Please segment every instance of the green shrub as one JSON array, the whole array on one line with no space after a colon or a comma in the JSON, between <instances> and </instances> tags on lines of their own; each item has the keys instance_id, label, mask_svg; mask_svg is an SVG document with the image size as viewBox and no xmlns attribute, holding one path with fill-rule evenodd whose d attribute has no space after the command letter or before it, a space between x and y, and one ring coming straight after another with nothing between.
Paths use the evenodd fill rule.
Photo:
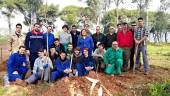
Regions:
<instances>
[{"instance_id":1,"label":"green shrub","mask_svg":"<svg viewBox=\"0 0 170 96\"><path fill-rule=\"evenodd\" d=\"M170 82L166 82L164 83L160 83L152 84L148 84L148 96L170 96Z\"/></svg>"}]
</instances>

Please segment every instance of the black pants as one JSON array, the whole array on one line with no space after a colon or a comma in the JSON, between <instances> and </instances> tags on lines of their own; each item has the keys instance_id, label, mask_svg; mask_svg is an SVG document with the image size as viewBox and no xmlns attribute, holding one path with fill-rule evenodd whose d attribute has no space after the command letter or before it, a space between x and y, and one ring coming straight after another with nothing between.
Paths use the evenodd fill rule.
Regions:
<instances>
[{"instance_id":1,"label":"black pants","mask_svg":"<svg viewBox=\"0 0 170 96\"><path fill-rule=\"evenodd\" d=\"M131 48L130 61L130 70L132 70L134 66L134 59L135 51L135 47L133 46L132 50Z\"/></svg>"},{"instance_id":2,"label":"black pants","mask_svg":"<svg viewBox=\"0 0 170 96\"><path fill-rule=\"evenodd\" d=\"M34 53L30 53L29 60L30 58L30 65L32 71L33 69L35 60L38 58L38 53L36 52Z\"/></svg>"}]
</instances>

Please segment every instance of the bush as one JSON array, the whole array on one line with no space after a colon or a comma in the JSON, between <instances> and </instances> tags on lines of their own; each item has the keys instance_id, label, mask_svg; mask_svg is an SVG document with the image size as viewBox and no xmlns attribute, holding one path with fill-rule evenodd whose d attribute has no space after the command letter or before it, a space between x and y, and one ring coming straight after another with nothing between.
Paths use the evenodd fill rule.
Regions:
<instances>
[{"instance_id":1,"label":"bush","mask_svg":"<svg viewBox=\"0 0 170 96\"><path fill-rule=\"evenodd\" d=\"M152 84L148 84L148 96L170 96L170 80L169 82L161 83Z\"/></svg>"}]
</instances>

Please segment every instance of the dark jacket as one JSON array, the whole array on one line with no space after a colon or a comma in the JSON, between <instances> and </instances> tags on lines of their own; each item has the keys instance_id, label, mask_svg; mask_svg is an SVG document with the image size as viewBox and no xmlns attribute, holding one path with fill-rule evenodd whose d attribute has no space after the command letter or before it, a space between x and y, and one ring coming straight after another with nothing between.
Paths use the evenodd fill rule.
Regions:
<instances>
[{"instance_id":1,"label":"dark jacket","mask_svg":"<svg viewBox=\"0 0 170 96\"><path fill-rule=\"evenodd\" d=\"M46 40L45 36L41 33L37 34L33 34L32 32L28 32L26 36L25 43L26 50L30 50L30 53L34 53L38 52L39 49L46 49Z\"/></svg>"},{"instance_id":2,"label":"dark jacket","mask_svg":"<svg viewBox=\"0 0 170 96\"><path fill-rule=\"evenodd\" d=\"M77 47L77 43L79 35L80 35L80 32L78 31L74 32L72 31L70 32L72 37L73 48L76 48Z\"/></svg>"},{"instance_id":3,"label":"dark jacket","mask_svg":"<svg viewBox=\"0 0 170 96\"><path fill-rule=\"evenodd\" d=\"M115 41L116 41L117 35L118 34L114 33L113 33L111 36L109 32L106 36L106 41L105 45L106 49L107 49L112 46L112 42Z\"/></svg>"},{"instance_id":4,"label":"dark jacket","mask_svg":"<svg viewBox=\"0 0 170 96\"><path fill-rule=\"evenodd\" d=\"M96 33L92 35L93 40L94 44L94 50L98 47L96 46L97 42L99 42L103 44L105 44L105 39L106 39L104 34L103 33L99 33L99 34Z\"/></svg>"}]
</instances>

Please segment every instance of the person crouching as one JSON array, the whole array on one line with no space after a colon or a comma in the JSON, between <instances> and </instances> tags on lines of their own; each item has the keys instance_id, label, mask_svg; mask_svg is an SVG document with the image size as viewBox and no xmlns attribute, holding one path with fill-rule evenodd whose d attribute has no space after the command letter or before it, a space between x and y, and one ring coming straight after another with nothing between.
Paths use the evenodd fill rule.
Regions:
<instances>
[{"instance_id":1,"label":"person crouching","mask_svg":"<svg viewBox=\"0 0 170 96\"><path fill-rule=\"evenodd\" d=\"M43 49L40 49L38 52L38 56L39 56L35 61L33 69L33 73L29 78L25 80L27 84L29 84L33 83L38 80L40 79L46 81L44 82L48 82L49 78L48 77L49 73L47 72L51 69L49 68L53 69L52 61L51 61L49 57L46 57Z\"/></svg>"},{"instance_id":2,"label":"person crouching","mask_svg":"<svg viewBox=\"0 0 170 96\"><path fill-rule=\"evenodd\" d=\"M70 64L70 59L69 61L66 57L66 53L65 52L61 52L60 55L60 57L55 61L54 68L57 70L52 71L51 74L51 81L53 82L57 79L65 76L69 76L69 75L72 71L70 67L71 67Z\"/></svg>"}]
</instances>

